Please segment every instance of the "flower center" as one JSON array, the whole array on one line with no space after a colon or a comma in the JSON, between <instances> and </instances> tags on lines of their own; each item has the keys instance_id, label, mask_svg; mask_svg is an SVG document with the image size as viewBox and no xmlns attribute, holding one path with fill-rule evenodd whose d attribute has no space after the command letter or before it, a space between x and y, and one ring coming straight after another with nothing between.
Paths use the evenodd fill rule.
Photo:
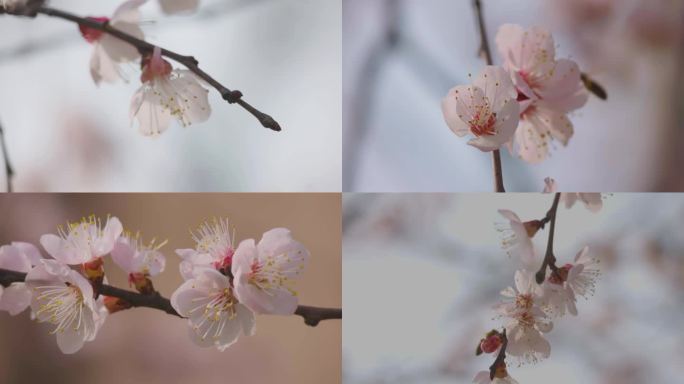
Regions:
<instances>
[{"instance_id":1,"label":"flower center","mask_svg":"<svg viewBox=\"0 0 684 384\"><path fill-rule=\"evenodd\" d=\"M60 333L70 328L77 332L85 323L83 322L84 310L84 299L82 293L78 287L74 285L55 285L51 286L46 286L36 287L37 300L41 302L40 307L36 313L39 318L44 318L52 324L57 325L51 334Z\"/></svg>"},{"instance_id":2,"label":"flower center","mask_svg":"<svg viewBox=\"0 0 684 384\"><path fill-rule=\"evenodd\" d=\"M526 311L521 313L517 316L518 323L524 327L531 327L535 325L535 319L533 315L529 312Z\"/></svg>"},{"instance_id":3,"label":"flower center","mask_svg":"<svg viewBox=\"0 0 684 384\"><path fill-rule=\"evenodd\" d=\"M192 309L188 314L192 315L202 311L200 321L194 325L194 329L203 340L210 336L215 339L219 338L227 322L236 318L237 314L236 306L238 302L234 296L231 288L225 288L210 296L193 299L193 302L197 302L198 306Z\"/></svg>"},{"instance_id":4,"label":"flower center","mask_svg":"<svg viewBox=\"0 0 684 384\"><path fill-rule=\"evenodd\" d=\"M490 109L488 104L476 107L475 113L472 118L468 123L470 126L472 133L477 137L488 135L493 135L497 133L494 127L496 122L496 113L491 113Z\"/></svg>"},{"instance_id":5,"label":"flower center","mask_svg":"<svg viewBox=\"0 0 684 384\"><path fill-rule=\"evenodd\" d=\"M248 276L249 280L249 283L254 285L263 291L268 291L282 289L288 290L291 294L296 295L296 292L290 288L292 282L287 275L291 272L294 272L294 270L283 269L283 263L277 261L281 255L277 257L271 256L265 258L265 260L254 260L251 266L251 270Z\"/></svg>"},{"instance_id":6,"label":"flower center","mask_svg":"<svg viewBox=\"0 0 684 384\"><path fill-rule=\"evenodd\" d=\"M93 43L99 40L102 36L104 32L96 29L79 24L79 29L84 39L90 43ZM102 23L106 23L110 21L110 19L106 17L87 17L87 19L96 22Z\"/></svg>"},{"instance_id":7,"label":"flower center","mask_svg":"<svg viewBox=\"0 0 684 384\"><path fill-rule=\"evenodd\" d=\"M528 310L532 308L534 302L533 298L531 294L520 294L516 296L516 307L520 309Z\"/></svg>"}]
</instances>

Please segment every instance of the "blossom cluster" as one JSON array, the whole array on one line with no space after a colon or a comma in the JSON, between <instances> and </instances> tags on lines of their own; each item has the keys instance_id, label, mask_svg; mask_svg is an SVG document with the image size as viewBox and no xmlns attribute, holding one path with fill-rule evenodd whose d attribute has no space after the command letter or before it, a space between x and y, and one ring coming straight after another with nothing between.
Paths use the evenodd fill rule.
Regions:
<instances>
[{"instance_id":1,"label":"blossom cluster","mask_svg":"<svg viewBox=\"0 0 684 384\"><path fill-rule=\"evenodd\" d=\"M442 111L448 127L458 136L473 135L469 144L483 151L499 150L503 145L523 160L530 163L539 163L548 157L554 141L566 146L574 132L573 125L566 115L586 104L588 97L588 92L583 83L580 69L574 61L567 59L556 59L554 40L549 32L539 26L526 29L518 25L506 24L501 26L496 36L496 45L504 63L500 66L487 65L470 85L460 85L451 89L442 101Z\"/></svg>"},{"instance_id":2,"label":"blossom cluster","mask_svg":"<svg viewBox=\"0 0 684 384\"><path fill-rule=\"evenodd\" d=\"M203 87L196 76L187 70L173 69L172 65L162 57L160 47L155 47L152 52L142 56L136 47L116 37L85 25L78 25L84 39L93 45L93 51L90 62L90 72L94 82L98 85L102 82L112 83L126 79L121 69L122 64L135 62L139 60L142 71L140 78L142 85L134 95L130 107L130 119L138 121L138 128L141 133L148 136L160 134L168 128L173 118L184 127L207 120L212 112L208 102L208 90ZM146 39L140 25L140 15L139 8L148 0L128 0L119 6L111 17L93 17L87 18L97 22L107 22L109 26L141 40ZM173 13L193 11L197 9L199 0L159 0L161 8L165 13Z\"/></svg>"},{"instance_id":3,"label":"blossom cluster","mask_svg":"<svg viewBox=\"0 0 684 384\"><path fill-rule=\"evenodd\" d=\"M545 335L553 329L553 321L568 314L577 315L577 297L588 298L594 294L596 282L599 276L598 261L590 252L586 246L579 251L571 262L556 266L555 256L552 262L551 273L539 284L534 275L542 262L536 253L532 239L549 219L523 221L511 210L499 210L500 214L508 221L497 229L502 232L502 246L512 258L519 260L522 267L514 274L514 286L510 286L500 292L504 299L494 307L498 318L504 320L503 331L493 330L487 333L480 341L477 347L477 354L486 353L499 354L491 370L478 372L474 379L474 383L518 383L508 374L505 358L509 356L516 359L520 364L535 363L550 356L551 346ZM596 201L601 201L601 195L589 193L579 194L574 193L559 195L569 209L578 201L582 201L589 211L596 212L601 208Z\"/></svg>"},{"instance_id":4,"label":"blossom cluster","mask_svg":"<svg viewBox=\"0 0 684 384\"><path fill-rule=\"evenodd\" d=\"M86 342L94 340L109 314L129 308L133 305L118 297L110 297L99 293L106 282L104 259L109 255L114 264L126 272L130 284L142 295L159 296L150 278L164 271L167 259L160 250L165 243L143 242L140 234L125 231L118 217L108 217L104 222L92 216L59 228L58 233L41 235L40 244L49 256L44 257L38 247L28 243L16 242L0 247L0 269L26 273L25 281L15 282L6 287L0 286L0 310L16 315L30 307L31 317L39 322L52 324L59 349L66 354L76 353ZM200 346L214 346L223 351L241 336L255 334L255 314L291 315L296 311L298 304L297 294L293 287L295 280L303 270L309 254L302 244L293 239L289 230L277 227L265 233L258 243L249 238L236 245L227 220L215 220L202 225L193 235L196 245L194 249L180 249L175 252L181 257L180 273L185 281L173 293L170 301L177 314L188 319L193 340Z\"/></svg>"}]
</instances>

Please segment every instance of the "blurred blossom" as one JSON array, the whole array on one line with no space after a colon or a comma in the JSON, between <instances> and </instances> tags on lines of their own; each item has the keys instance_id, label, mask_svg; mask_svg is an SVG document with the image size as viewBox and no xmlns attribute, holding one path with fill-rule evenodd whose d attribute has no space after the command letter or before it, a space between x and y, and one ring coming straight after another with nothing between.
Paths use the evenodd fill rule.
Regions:
<instances>
[{"instance_id":1,"label":"blurred blossom","mask_svg":"<svg viewBox=\"0 0 684 384\"><path fill-rule=\"evenodd\" d=\"M345 314L343 346L345 383L432 383L471 382L474 375L490 365L493 360L475 356L475 348L487 332L502 325L491 308L497 301L501 290L515 283L514 275L518 260L508 257L492 224L501 220L497 209L512 209L525 219L542 219L554 198L547 194L459 194L414 196L372 195L345 196L344 280ZM558 378L558 383L615 383L666 382L676 376L682 339L677 336L683 316L684 245L679 231L684 222L684 197L674 194L614 194L604 197L601 211L594 213L580 205L558 209L554 247L559 266L583 264L594 258L600 263L601 279L596 281L589 264L578 269L571 279L576 294L578 315L554 321L554 330L545 336L552 346L550 356L537 364L508 365L508 373L521 383L545 382L549 377ZM388 217L404 231L390 233L375 225ZM546 245L548 226L533 237L533 246L538 250ZM420 338L414 338L406 329L421 323ZM430 204L436 206L432 211L421 208ZM411 310L400 307L409 300ZM588 252L576 252L588 244ZM403 310L392 310L394 304ZM347 211L360 212L351 216Z\"/></svg>"}]
</instances>

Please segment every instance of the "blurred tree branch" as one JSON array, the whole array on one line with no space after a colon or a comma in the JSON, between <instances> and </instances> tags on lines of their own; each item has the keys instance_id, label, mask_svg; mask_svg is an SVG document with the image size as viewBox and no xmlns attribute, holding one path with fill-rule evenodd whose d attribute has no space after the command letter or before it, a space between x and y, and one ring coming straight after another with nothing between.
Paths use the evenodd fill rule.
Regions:
<instances>
[{"instance_id":1,"label":"blurred tree branch","mask_svg":"<svg viewBox=\"0 0 684 384\"><path fill-rule=\"evenodd\" d=\"M115 297L123 300L134 307L145 307L160 310L172 315L181 317L171 305L170 301L156 292L152 294L143 294L114 287L109 285L103 284L96 293L106 296ZM325 308L299 305L294 314L302 317L307 325L312 326L316 326L322 321L342 318L342 308ZM7 286L16 282L24 282L26 275L25 273L3 269L0 269L0 285Z\"/></svg>"},{"instance_id":2,"label":"blurred tree branch","mask_svg":"<svg viewBox=\"0 0 684 384\"><path fill-rule=\"evenodd\" d=\"M0 123L0 150L2 150L5 167L6 179L6 188L7 192L13 192L12 183L12 179L15 174L13 167L11 165L9 158L4 131Z\"/></svg>"},{"instance_id":3,"label":"blurred tree branch","mask_svg":"<svg viewBox=\"0 0 684 384\"><path fill-rule=\"evenodd\" d=\"M141 55L150 55L154 49L154 45L114 28L107 21L101 22L93 19L85 18L63 11L43 5L45 1L39 0L33 0L28 2L26 6L9 9L0 8L0 14L6 14L18 16L35 17L39 14L62 19L73 22L79 25L101 31L128 43L137 48ZM200 68L198 60L192 56L180 54L160 47L162 55L183 65L200 78L215 88L228 103L238 105L250 113L260 122L263 127L276 131L280 131L282 127L270 116L260 111L248 103L244 101L242 92L238 90L230 90Z\"/></svg>"}]
</instances>

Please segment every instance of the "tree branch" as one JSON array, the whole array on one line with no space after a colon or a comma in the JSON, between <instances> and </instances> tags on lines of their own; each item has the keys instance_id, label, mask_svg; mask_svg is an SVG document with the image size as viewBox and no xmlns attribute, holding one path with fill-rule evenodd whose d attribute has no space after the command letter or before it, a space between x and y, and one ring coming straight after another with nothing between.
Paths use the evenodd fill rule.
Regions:
<instances>
[{"instance_id":1,"label":"tree branch","mask_svg":"<svg viewBox=\"0 0 684 384\"><path fill-rule=\"evenodd\" d=\"M13 192L12 183L12 179L15 174L13 167L11 165L9 158L4 131L0 123L0 150L2 150L5 165L6 181L6 188L7 192Z\"/></svg>"},{"instance_id":2,"label":"tree branch","mask_svg":"<svg viewBox=\"0 0 684 384\"><path fill-rule=\"evenodd\" d=\"M0 9L0 14L5 13L18 16L36 17L37 13L70 21L80 25L106 33L130 44L137 48L141 55L150 54L156 46L112 27L108 22L100 22L92 19L80 17L70 13L42 5L43 1L36 1L34 5L30 4L20 9L6 10ZM272 117L262 112L243 100L243 94L238 90L230 90L201 69L199 67L199 62L192 56L183 55L160 47L162 55L183 65L200 78L215 88L228 103L238 105L250 113L260 122L263 127L276 131L280 131L281 127Z\"/></svg>"},{"instance_id":3,"label":"tree branch","mask_svg":"<svg viewBox=\"0 0 684 384\"><path fill-rule=\"evenodd\" d=\"M552 206L547 213L544 219L541 220L542 223L550 222L550 226L546 251L544 259L540 268L535 277L537 283L542 284L546 277L546 270L547 266L555 273L558 269L555 264L556 260L553 250L553 245L555 229L556 216L561 194L556 192Z\"/></svg>"},{"instance_id":4,"label":"tree branch","mask_svg":"<svg viewBox=\"0 0 684 384\"><path fill-rule=\"evenodd\" d=\"M148 295L122 289L104 284L99 290L99 294L118 298L123 300L135 307L145 307L160 310L172 315L181 317L171 305L169 299L163 297L157 292ZM323 320L342 319L342 309L338 308L324 308L300 305L296 310L295 314L302 317L307 325L312 326L316 326ZM3 269L0 269L0 285L7 286L16 282L24 282L26 275L25 273Z\"/></svg>"},{"instance_id":5,"label":"tree branch","mask_svg":"<svg viewBox=\"0 0 684 384\"><path fill-rule=\"evenodd\" d=\"M475 11L481 40L480 44L479 53L485 60L487 65L493 65L493 61L485 27L482 5L480 0L473 0L473 4ZM494 184L495 192L505 192L503 177L502 164L500 155L500 151L497 149L492 152L492 159L494 178Z\"/></svg>"}]
</instances>

